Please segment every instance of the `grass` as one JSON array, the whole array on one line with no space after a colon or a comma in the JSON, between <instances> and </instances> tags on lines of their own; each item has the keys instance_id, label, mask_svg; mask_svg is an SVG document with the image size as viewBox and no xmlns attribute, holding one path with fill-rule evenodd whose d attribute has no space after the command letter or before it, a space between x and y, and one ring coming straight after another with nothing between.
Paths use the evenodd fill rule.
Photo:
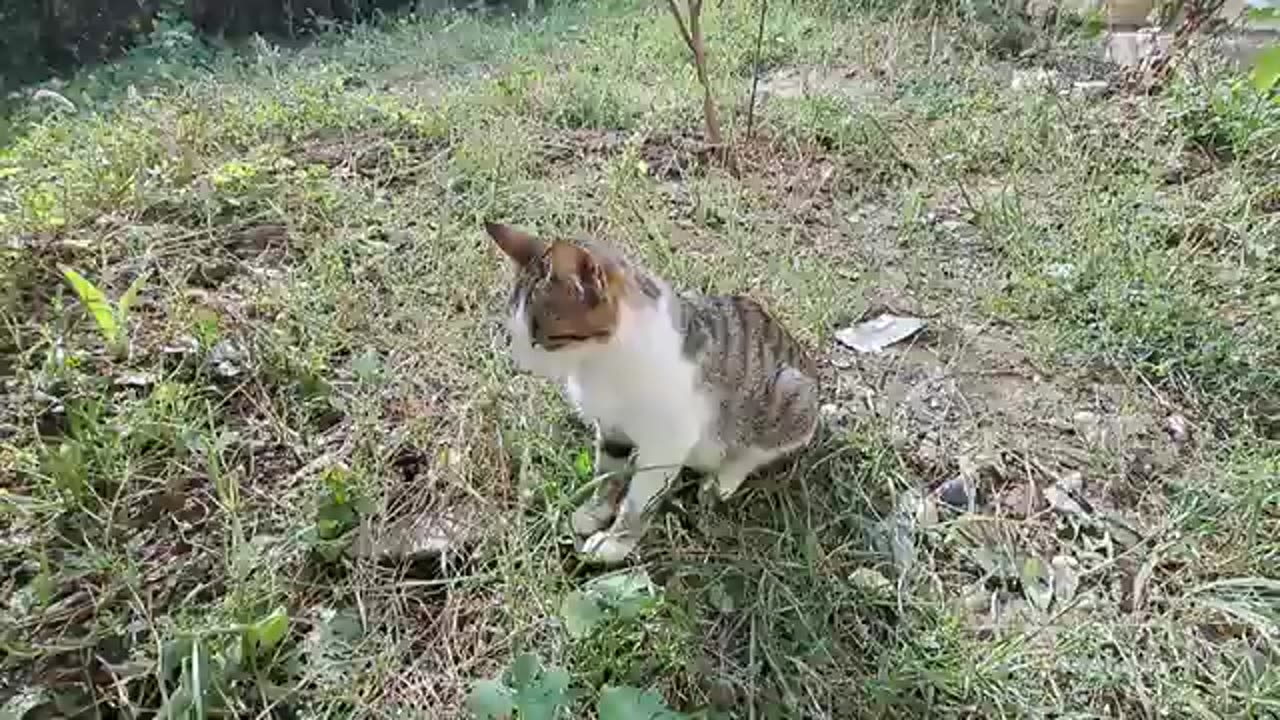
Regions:
<instances>
[{"instance_id":1,"label":"grass","mask_svg":"<svg viewBox=\"0 0 1280 720\"><path fill-rule=\"evenodd\" d=\"M1280 108L1202 48L1162 95L1093 97L1070 91L1070 80L1110 72L1085 62L1078 38L1058 37L1016 63L971 25L873 7L849 11L796 2L770 11L763 57L769 73L753 139L743 138L757 8L731 0L705 7L713 75L744 167L738 178L697 161L699 90L665 9L596 3L522 20L451 14L329 36L302 50L257 49L139 77L137 61L79 77L65 92L80 109L16 115L0 161L4 333L0 334L0 517L3 521L0 700L10 712L38 706L133 717L168 707L176 714L463 717L466 693L528 652L569 675L583 717L606 685L656 689L673 709L738 717L1271 717L1280 711L1280 453L1277 449L1280 295ZM575 563L566 519L590 474L587 432L546 382L514 373L503 352L500 312L509 276L480 227L485 218L607 237L683 288L755 294L816 350L828 372L826 431L813 448L724 507L700 509L688 491L675 494L636 560L657 588L635 617L608 617L581 634L567 632L563 602L593 574ZM929 317L927 333L883 356L853 356L832 342L835 329L885 306ZM114 352L61 274L64 265L86 277L113 303L144 276L126 319L127 353ZM1013 88L1009 78L1034 63L1058 69L1066 92ZM951 511L940 499L955 477L973 484L973 511ZM779 78L809 70L815 92L790 95ZM451 537L445 555L426 549L439 532Z\"/></svg>"}]
</instances>

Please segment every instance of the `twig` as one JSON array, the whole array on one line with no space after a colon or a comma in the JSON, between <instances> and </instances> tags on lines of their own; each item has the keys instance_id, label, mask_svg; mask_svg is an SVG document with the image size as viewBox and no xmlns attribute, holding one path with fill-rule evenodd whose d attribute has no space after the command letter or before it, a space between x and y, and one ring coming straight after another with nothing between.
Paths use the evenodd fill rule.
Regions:
<instances>
[{"instance_id":1,"label":"twig","mask_svg":"<svg viewBox=\"0 0 1280 720\"><path fill-rule=\"evenodd\" d=\"M768 0L761 0L761 5L758 28L755 46L755 53L752 86L748 110L746 135L749 142L752 138L753 130L754 112L760 75L761 63L761 52L766 16L768 9Z\"/></svg>"},{"instance_id":2,"label":"twig","mask_svg":"<svg viewBox=\"0 0 1280 720\"><path fill-rule=\"evenodd\" d=\"M694 43L685 24L682 16L674 0L667 0L668 6L676 22L678 30L689 49L693 51L694 47Z\"/></svg>"},{"instance_id":3,"label":"twig","mask_svg":"<svg viewBox=\"0 0 1280 720\"><path fill-rule=\"evenodd\" d=\"M692 53L696 75L704 93L703 103L704 119L706 127L707 143L713 148L718 149L729 171L736 175L737 167L732 150L722 140L719 116L710 82L700 20L702 0L687 0L689 15L687 26L674 0L667 0L667 5L676 22L678 31Z\"/></svg>"}]
</instances>

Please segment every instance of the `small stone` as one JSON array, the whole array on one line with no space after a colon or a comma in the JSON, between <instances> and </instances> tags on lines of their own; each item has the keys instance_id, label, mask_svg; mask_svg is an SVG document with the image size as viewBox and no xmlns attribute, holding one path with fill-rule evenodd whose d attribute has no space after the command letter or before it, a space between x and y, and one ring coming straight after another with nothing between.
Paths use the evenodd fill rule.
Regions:
<instances>
[{"instance_id":1,"label":"small stone","mask_svg":"<svg viewBox=\"0 0 1280 720\"><path fill-rule=\"evenodd\" d=\"M1073 83L1072 92L1090 98L1104 96L1110 88L1110 84L1104 80L1092 80L1090 81L1077 81Z\"/></svg>"},{"instance_id":2,"label":"small stone","mask_svg":"<svg viewBox=\"0 0 1280 720\"><path fill-rule=\"evenodd\" d=\"M1051 562L1053 577L1053 591L1055 602L1063 606L1074 599L1079 586L1079 562L1070 556L1056 555Z\"/></svg>"},{"instance_id":3,"label":"small stone","mask_svg":"<svg viewBox=\"0 0 1280 720\"><path fill-rule=\"evenodd\" d=\"M155 373L147 372L134 372L130 373L123 373L115 378L115 385L118 387L131 387L140 388L150 386L158 382L159 378Z\"/></svg>"},{"instance_id":4,"label":"small stone","mask_svg":"<svg viewBox=\"0 0 1280 720\"><path fill-rule=\"evenodd\" d=\"M1075 273L1075 265L1071 263L1054 263L1046 266L1043 272L1045 276L1058 280L1069 280Z\"/></svg>"},{"instance_id":5,"label":"small stone","mask_svg":"<svg viewBox=\"0 0 1280 720\"><path fill-rule=\"evenodd\" d=\"M965 511L972 511L976 502L976 494L967 478L962 474L945 482L936 489L935 493L940 502L954 509Z\"/></svg>"},{"instance_id":6,"label":"small stone","mask_svg":"<svg viewBox=\"0 0 1280 720\"><path fill-rule=\"evenodd\" d=\"M849 577L849 583L869 593L879 593L889 591L892 586L891 582L879 572L871 568L862 567L855 570Z\"/></svg>"},{"instance_id":7,"label":"small stone","mask_svg":"<svg viewBox=\"0 0 1280 720\"><path fill-rule=\"evenodd\" d=\"M972 587L965 593L962 599L962 603L967 610L974 613L982 613L990 610L992 603L992 593L984 586L980 584Z\"/></svg>"},{"instance_id":8,"label":"small stone","mask_svg":"<svg viewBox=\"0 0 1280 720\"><path fill-rule=\"evenodd\" d=\"M1015 70L1010 85L1011 89L1015 91L1027 91L1038 90L1052 87L1057 78L1057 71L1040 68L1032 70Z\"/></svg>"},{"instance_id":9,"label":"small stone","mask_svg":"<svg viewBox=\"0 0 1280 720\"><path fill-rule=\"evenodd\" d=\"M162 352L171 355L177 355L194 354L199 350L200 344L198 339L191 335L184 335L177 338L172 342L162 347Z\"/></svg>"},{"instance_id":10,"label":"small stone","mask_svg":"<svg viewBox=\"0 0 1280 720\"><path fill-rule=\"evenodd\" d=\"M836 427L841 427L847 424L850 414L849 410L843 406L835 403L825 403L820 408L820 414L824 422Z\"/></svg>"},{"instance_id":11,"label":"small stone","mask_svg":"<svg viewBox=\"0 0 1280 720\"><path fill-rule=\"evenodd\" d=\"M1179 445L1183 444L1189 439L1190 435L1188 421L1183 415L1175 413L1167 417L1165 423L1165 427L1171 438L1174 443Z\"/></svg>"},{"instance_id":12,"label":"small stone","mask_svg":"<svg viewBox=\"0 0 1280 720\"><path fill-rule=\"evenodd\" d=\"M231 378L239 375L242 369L241 365L244 355L243 351L232 341L224 339L215 344L209 353L207 361L215 374L223 378Z\"/></svg>"},{"instance_id":13,"label":"small stone","mask_svg":"<svg viewBox=\"0 0 1280 720\"><path fill-rule=\"evenodd\" d=\"M1045 488L1044 492L1044 496L1052 508L1062 513L1072 515L1082 515L1086 512L1083 506L1067 492L1055 485Z\"/></svg>"},{"instance_id":14,"label":"small stone","mask_svg":"<svg viewBox=\"0 0 1280 720\"><path fill-rule=\"evenodd\" d=\"M1101 419L1098 414L1088 411L1079 411L1074 414L1073 419L1073 426L1077 434L1084 439L1087 444L1094 445L1102 439Z\"/></svg>"},{"instance_id":15,"label":"small stone","mask_svg":"<svg viewBox=\"0 0 1280 720\"><path fill-rule=\"evenodd\" d=\"M1082 494L1085 486L1084 477L1080 471L1071 471L1064 474L1057 482L1057 486L1070 493L1075 494Z\"/></svg>"}]
</instances>

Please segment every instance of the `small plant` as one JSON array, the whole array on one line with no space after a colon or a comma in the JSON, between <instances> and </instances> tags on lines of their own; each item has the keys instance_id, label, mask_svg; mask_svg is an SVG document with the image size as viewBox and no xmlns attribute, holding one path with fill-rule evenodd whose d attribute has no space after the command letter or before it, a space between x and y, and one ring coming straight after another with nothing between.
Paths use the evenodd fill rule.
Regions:
<instances>
[{"instance_id":1,"label":"small plant","mask_svg":"<svg viewBox=\"0 0 1280 720\"><path fill-rule=\"evenodd\" d=\"M221 336L221 325L219 315L214 311L208 308L198 308L195 313L192 326L194 336L201 349L208 351L216 345Z\"/></svg>"},{"instance_id":2,"label":"small plant","mask_svg":"<svg viewBox=\"0 0 1280 720\"><path fill-rule=\"evenodd\" d=\"M576 695L570 689L570 675L561 667L543 667L537 654L525 653L515 658L510 668L495 678L477 682L467 698L466 707L477 720L505 720L517 717L523 720L551 720L571 703Z\"/></svg>"},{"instance_id":3,"label":"small plant","mask_svg":"<svg viewBox=\"0 0 1280 720\"><path fill-rule=\"evenodd\" d=\"M626 620L634 619L656 603L654 588L647 574L641 571L605 576L591 581L581 590L575 590L566 596L561 607L561 615L568 633L575 639L586 637L601 622L614 617Z\"/></svg>"},{"instance_id":4,"label":"small plant","mask_svg":"<svg viewBox=\"0 0 1280 720\"><path fill-rule=\"evenodd\" d=\"M557 667L544 668L536 655L526 653L517 657L511 667L494 678L477 682L468 697L467 708L477 720L550 719L564 716L573 702L587 694L585 690L571 689L569 672ZM658 603L657 593L647 573L639 570L599 577L566 596L561 607L561 615L566 631L576 642L597 632L597 627L607 622L635 620ZM667 707L658 692L622 685L604 684L597 698L597 715L602 720L691 720L695 717L705 717L706 713L691 715L676 712Z\"/></svg>"},{"instance_id":5,"label":"small plant","mask_svg":"<svg viewBox=\"0 0 1280 720\"><path fill-rule=\"evenodd\" d=\"M96 285L71 268L61 267L62 272L83 305L89 310L108 348L118 356L126 356L129 350L128 333L128 322L130 311L148 277L147 273L140 274L132 283L116 303L111 303Z\"/></svg>"},{"instance_id":6,"label":"small plant","mask_svg":"<svg viewBox=\"0 0 1280 720\"><path fill-rule=\"evenodd\" d=\"M562 668L552 666L544 667L536 654L524 653L515 658L511 666L497 677L477 682L466 700L466 707L476 720L552 720L558 717L565 717L570 705L585 692L570 688L570 674ZM697 717L670 710L657 692L625 686L605 686L598 697L596 709L599 720L692 720Z\"/></svg>"},{"instance_id":7,"label":"small plant","mask_svg":"<svg viewBox=\"0 0 1280 720\"><path fill-rule=\"evenodd\" d=\"M349 533L359 524L361 515L368 511L368 504L356 485L352 473L345 468L334 466L325 471L323 479L326 488L317 509L314 525L306 532L305 541L326 561L335 562L344 554L350 543Z\"/></svg>"},{"instance_id":8,"label":"small plant","mask_svg":"<svg viewBox=\"0 0 1280 720\"><path fill-rule=\"evenodd\" d=\"M262 674L272 663L290 628L289 616L284 608L278 608L254 623L210 630L181 636L164 644L161 652L159 674L165 684L176 682L176 687L166 694L167 699L158 716L173 718L185 717L200 720L212 716L236 715L234 704L244 701L233 693L246 681L261 680Z\"/></svg>"}]
</instances>

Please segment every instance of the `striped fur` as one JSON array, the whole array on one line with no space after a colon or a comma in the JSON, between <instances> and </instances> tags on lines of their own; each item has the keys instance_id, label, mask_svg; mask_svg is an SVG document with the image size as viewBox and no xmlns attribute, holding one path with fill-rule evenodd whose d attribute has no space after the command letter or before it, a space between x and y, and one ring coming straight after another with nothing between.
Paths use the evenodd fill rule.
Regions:
<instances>
[{"instance_id":1,"label":"striped fur","mask_svg":"<svg viewBox=\"0 0 1280 720\"><path fill-rule=\"evenodd\" d=\"M666 283L605 246L596 243L560 240L547 242L507 226L489 224L489 233L517 266L517 278L509 301L511 351L519 366L563 384L570 399L597 426L596 470L603 478L594 496L573 514L574 529L586 538L582 551L605 563L622 562L643 535L648 511L683 465L704 471L723 499L730 497L753 470L809 443L818 422L818 373L802 346L758 303L744 296L677 295ZM635 467L629 481L625 478L634 454Z\"/></svg>"}]
</instances>

